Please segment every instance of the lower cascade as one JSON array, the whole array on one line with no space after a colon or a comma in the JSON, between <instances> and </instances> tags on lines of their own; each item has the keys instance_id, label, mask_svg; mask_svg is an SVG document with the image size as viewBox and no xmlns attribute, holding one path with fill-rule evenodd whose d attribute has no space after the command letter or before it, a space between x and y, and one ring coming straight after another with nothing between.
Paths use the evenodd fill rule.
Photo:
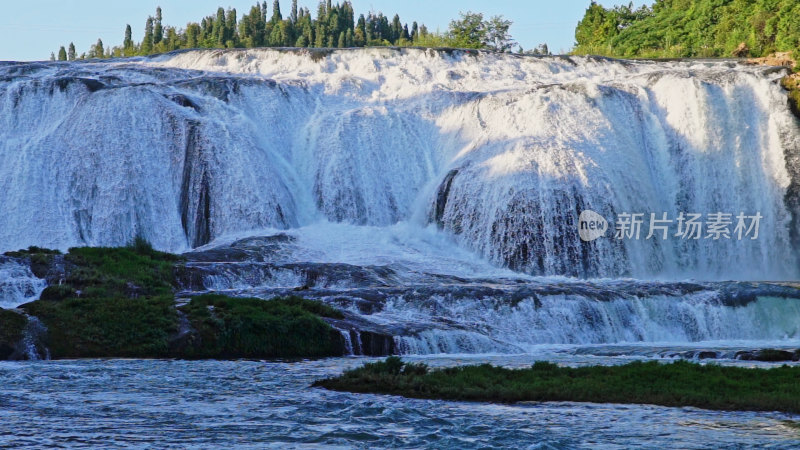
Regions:
<instances>
[{"instance_id":1,"label":"lower cascade","mask_svg":"<svg viewBox=\"0 0 800 450\"><path fill-rule=\"evenodd\" d=\"M344 311L346 319L332 323L342 333L348 352L358 355L403 354L528 353L543 345L710 345L757 342L796 346L800 341L800 291L795 284L772 282L647 281L630 279L579 280L561 277L532 277L496 268L468 253L444 255L421 252L436 246L432 241L418 249L407 243L383 246L383 257L394 262L375 265L364 264L358 248L344 249L331 242L327 248L317 241L316 230L306 229L300 232L245 239L185 254L189 260L181 282L187 294L211 291L234 296L269 298L290 295L321 300ZM373 234L374 243L396 241L401 230L395 230L394 238ZM339 228L336 234L347 241L348 231L359 234L360 227ZM314 261L297 262L304 257Z\"/></svg>"}]
</instances>

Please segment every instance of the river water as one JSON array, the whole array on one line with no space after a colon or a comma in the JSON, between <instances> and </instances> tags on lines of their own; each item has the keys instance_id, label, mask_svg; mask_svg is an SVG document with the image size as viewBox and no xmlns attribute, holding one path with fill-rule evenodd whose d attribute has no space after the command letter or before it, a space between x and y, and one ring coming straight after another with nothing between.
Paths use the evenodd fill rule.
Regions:
<instances>
[{"instance_id":1,"label":"river water","mask_svg":"<svg viewBox=\"0 0 800 450\"><path fill-rule=\"evenodd\" d=\"M800 446L800 416L778 413L724 412L640 405L557 403L507 405L408 399L393 396L340 393L308 387L313 381L360 365L370 359L352 357L296 362L237 361L99 360L78 360L23 362L0 362L0 379L4 380L0 397L0 447L38 446L200 448L216 447L289 448L413 448L426 447L449 448L631 448L731 448L754 447L790 448ZM527 365L543 355L443 355L409 358L436 366L485 362L515 367ZM580 356L587 349L558 350L546 356L567 364L618 363L629 360L624 357Z\"/></svg>"}]
</instances>

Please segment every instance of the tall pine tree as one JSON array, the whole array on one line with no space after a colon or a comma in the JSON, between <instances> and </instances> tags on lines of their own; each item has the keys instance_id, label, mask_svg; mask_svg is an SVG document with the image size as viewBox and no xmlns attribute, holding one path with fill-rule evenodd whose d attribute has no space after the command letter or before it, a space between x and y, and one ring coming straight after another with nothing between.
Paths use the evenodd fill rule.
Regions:
<instances>
[{"instance_id":1,"label":"tall pine tree","mask_svg":"<svg viewBox=\"0 0 800 450\"><path fill-rule=\"evenodd\" d=\"M130 56L129 52L130 53L133 48L132 31L130 24L126 25L126 26L123 44L123 48L126 52L126 56Z\"/></svg>"},{"instance_id":2,"label":"tall pine tree","mask_svg":"<svg viewBox=\"0 0 800 450\"><path fill-rule=\"evenodd\" d=\"M151 54L153 51L154 29L154 22L152 17L148 17L146 22L144 38L141 45L141 50L142 54L147 55Z\"/></svg>"},{"instance_id":3,"label":"tall pine tree","mask_svg":"<svg viewBox=\"0 0 800 450\"><path fill-rule=\"evenodd\" d=\"M163 39L162 13L160 6L156 10L156 14L154 23L153 38L153 43L156 44L160 43Z\"/></svg>"}]
</instances>

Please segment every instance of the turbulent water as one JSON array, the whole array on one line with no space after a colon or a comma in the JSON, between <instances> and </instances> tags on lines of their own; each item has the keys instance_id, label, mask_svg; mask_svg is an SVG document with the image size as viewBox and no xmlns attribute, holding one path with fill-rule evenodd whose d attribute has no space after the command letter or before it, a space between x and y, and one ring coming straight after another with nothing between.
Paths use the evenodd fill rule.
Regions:
<instances>
[{"instance_id":1,"label":"turbulent water","mask_svg":"<svg viewBox=\"0 0 800 450\"><path fill-rule=\"evenodd\" d=\"M451 239L453 250L466 249L494 264L530 274L602 277L737 279L790 279L797 276L796 165L800 134L776 80L780 72L725 62L624 62L592 58L544 58L415 49L369 49L314 52L268 49L231 51L186 51L150 58L104 62L0 64L0 251L35 245L62 248L75 245L122 245L140 234L162 250L184 251L230 235L337 223L384 228L403 222L419 229L434 226ZM758 240L600 240L583 244L576 233L578 214L588 208L612 221L620 213L667 213L673 220L680 213L762 214Z\"/></svg>"},{"instance_id":2,"label":"turbulent water","mask_svg":"<svg viewBox=\"0 0 800 450\"><path fill-rule=\"evenodd\" d=\"M300 363L184 361L74 361L19 363L0 362L3 387L0 397L0 446L17 448L27 446L205 448L213 447L296 448L679 448L796 448L800 443L797 428L800 416L776 413L718 412L687 408L670 408L642 405L614 405L558 403L506 405L417 400L388 396L337 393L308 387L315 380L361 364L362 359L337 359ZM532 358L494 359L490 362L512 366L530 365ZM435 365L477 362L481 360L449 359L426 361Z\"/></svg>"}]
</instances>

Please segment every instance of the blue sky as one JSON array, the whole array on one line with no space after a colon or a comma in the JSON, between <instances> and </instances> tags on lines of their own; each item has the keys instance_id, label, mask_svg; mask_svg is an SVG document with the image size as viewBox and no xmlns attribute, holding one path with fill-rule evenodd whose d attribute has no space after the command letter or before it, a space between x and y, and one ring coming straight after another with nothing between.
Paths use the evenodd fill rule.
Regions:
<instances>
[{"instance_id":1,"label":"blue sky","mask_svg":"<svg viewBox=\"0 0 800 450\"><path fill-rule=\"evenodd\" d=\"M4 14L0 17L0 60L30 60L47 59L52 51L57 51L59 46L74 42L79 53L84 52L100 37L106 45L122 43L125 24L131 23L136 41L141 39L146 18L154 13L156 6L162 6L165 24L182 27L189 21L196 21L215 12L218 6L236 8L240 15L249 11L255 0L135 0L131 1L107 0L15 0L2 2ZM552 52L568 51L574 43L574 29L591 0L495 0L491 1L467 0L406 0L401 2L384 0L352 0L357 15L372 10L391 15L398 13L403 21L410 23L415 20L426 24L430 30L445 30L450 20L458 16L458 12L470 10L488 15L501 14L515 22L510 32L526 50L546 41ZM318 0L299 0L299 5L308 7L314 15ZM282 0L281 6L285 16L289 11L292 0ZM620 2L601 0L601 4L609 6Z\"/></svg>"}]
</instances>

